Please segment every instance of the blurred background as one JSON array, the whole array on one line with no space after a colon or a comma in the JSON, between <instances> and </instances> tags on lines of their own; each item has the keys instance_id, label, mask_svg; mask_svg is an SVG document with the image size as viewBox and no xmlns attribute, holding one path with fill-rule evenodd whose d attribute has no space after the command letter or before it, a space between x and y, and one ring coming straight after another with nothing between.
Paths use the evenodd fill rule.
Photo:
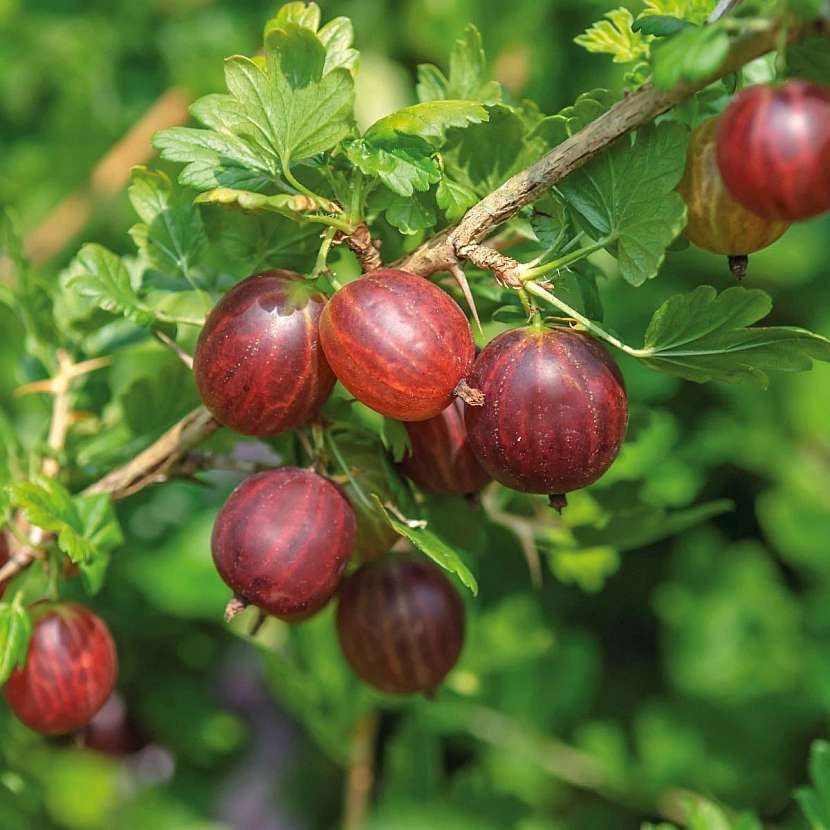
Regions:
<instances>
[{"instance_id":1,"label":"blurred background","mask_svg":"<svg viewBox=\"0 0 830 830\"><path fill-rule=\"evenodd\" d=\"M128 540L113 560L105 589L92 603L113 629L122 661L119 692L81 750L68 742L43 742L16 722L0 703L0 829L5 830L311 830L338 827L354 781L368 761L378 774L367 828L474 830L624 830L671 815L684 789L758 812L777 827L800 826L790 795L805 779L809 743L827 734L830 707L830 367L773 379L769 389L683 383L625 361L632 410L632 438L604 485L667 508L729 498L735 509L663 543L546 554L544 587L533 591L516 534L479 516L459 528L450 499L431 513L444 534L477 556L481 596L469 603L469 646L437 702L382 703L355 683L337 652L330 610L299 629L268 624L255 643L221 623L227 592L209 562L209 535L215 512L237 480L216 475L212 489L184 483L144 491L118 508ZM151 131L185 121L188 101L223 88L222 58L255 52L275 2L216 0L0 0L0 202L11 206L39 272L56 278L83 240L98 241L120 253L133 250L126 229L135 221L124 191L129 165L150 160ZM362 54L357 113L364 124L414 100L415 67L425 61L445 67L450 48L468 21L479 26L495 77L517 98L529 97L551 114L594 86L619 89L624 69L578 48L571 41L611 6L590 0L322 0L323 17L349 15ZM830 220L794 226L774 247L752 257L748 285L768 290L776 303L772 323L801 325L830 336ZM669 295L704 283L726 288L732 279L723 259L692 249L673 254L659 279L637 290L619 282L610 268L603 286L609 326L636 345L653 310ZM22 343L17 324L3 305L0 324L0 404L13 413ZM161 428L194 402L195 390L181 383L170 401L152 402ZM369 758L355 757L354 725L367 723L379 733Z\"/></svg>"}]
</instances>

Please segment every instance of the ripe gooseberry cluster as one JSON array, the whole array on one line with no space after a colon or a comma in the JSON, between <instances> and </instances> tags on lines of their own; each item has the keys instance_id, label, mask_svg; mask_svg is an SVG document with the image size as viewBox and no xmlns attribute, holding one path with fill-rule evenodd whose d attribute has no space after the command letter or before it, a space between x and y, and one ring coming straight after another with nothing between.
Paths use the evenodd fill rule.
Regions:
<instances>
[{"instance_id":1,"label":"ripe gooseberry cluster","mask_svg":"<svg viewBox=\"0 0 830 830\"><path fill-rule=\"evenodd\" d=\"M678 188L688 207L687 239L707 251L742 258L775 242L793 222L810 218L830 210L830 90L802 80L794 80L777 87L762 85L750 87L739 94L719 117L705 121L692 133L684 176Z\"/></svg>"},{"instance_id":2,"label":"ripe gooseberry cluster","mask_svg":"<svg viewBox=\"0 0 830 830\"><path fill-rule=\"evenodd\" d=\"M492 479L523 491L549 494L559 508L567 491L588 485L604 473L620 449L627 423L627 402L621 375L606 349L587 335L540 325L509 332L490 343L478 357L467 317L450 296L429 281L402 271L380 269L339 288L328 302L294 274L278 270L246 279L230 291L210 313L197 347L193 369L205 404L221 422L252 435L273 435L315 418L337 378L355 398L373 410L403 422L412 443L401 469L424 491L442 494L473 495ZM250 476L236 488L218 514L212 537L212 554L219 574L234 593L228 615L250 604L284 621L299 622L323 607L341 586L336 624L343 653L360 678L386 692L410 693L435 689L458 659L463 641L463 603L448 579L431 563L385 554L397 537L361 523L357 502L333 482L314 470L285 467ZM365 563L340 585L344 570L352 553Z\"/></svg>"}]
</instances>

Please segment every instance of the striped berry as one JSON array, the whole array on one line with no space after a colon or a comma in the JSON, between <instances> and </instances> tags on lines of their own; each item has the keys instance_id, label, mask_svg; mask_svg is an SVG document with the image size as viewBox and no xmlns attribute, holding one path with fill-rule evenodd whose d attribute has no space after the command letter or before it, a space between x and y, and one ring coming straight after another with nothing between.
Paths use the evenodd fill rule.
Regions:
<instances>
[{"instance_id":1,"label":"striped berry","mask_svg":"<svg viewBox=\"0 0 830 830\"><path fill-rule=\"evenodd\" d=\"M402 271L378 270L350 283L336 293L325 307L320 322L320 336L324 352L337 377L358 400L380 413L402 421L420 421L436 416L452 401L453 391L472 368L475 349L469 324L464 314L452 298L430 282Z\"/></svg>"},{"instance_id":2,"label":"striped berry","mask_svg":"<svg viewBox=\"0 0 830 830\"><path fill-rule=\"evenodd\" d=\"M425 560L400 557L390 557L378 562L365 565L348 578L340 591L336 622L341 649L355 673L367 683L386 693L407 694L432 691L437 688L458 660L464 641L464 607L458 593L439 569Z\"/></svg>"},{"instance_id":3,"label":"striped berry","mask_svg":"<svg viewBox=\"0 0 830 830\"><path fill-rule=\"evenodd\" d=\"M467 495L475 493L484 487L492 478L481 467L469 443L464 419L466 405L461 399L457 398L438 415L425 421L405 424L411 443L411 450L403 459L402 470L419 487L428 492L447 495Z\"/></svg>"},{"instance_id":4,"label":"striped berry","mask_svg":"<svg viewBox=\"0 0 830 830\"><path fill-rule=\"evenodd\" d=\"M299 426L317 413L329 395L336 380L319 346L318 321L326 299L300 276L288 271L277 270L249 277L230 290L211 312L200 335L194 359L194 374L203 402L218 421L240 433L251 435L273 435Z\"/></svg>"},{"instance_id":5,"label":"striped berry","mask_svg":"<svg viewBox=\"0 0 830 830\"><path fill-rule=\"evenodd\" d=\"M21 721L34 730L46 735L64 734L84 727L103 706L113 691L117 674L117 654L112 638L105 623L89 610L77 604L39 603L30 609L34 625L25 666L13 672L5 687L5 696L12 710Z\"/></svg>"},{"instance_id":6,"label":"striped berry","mask_svg":"<svg viewBox=\"0 0 830 830\"><path fill-rule=\"evenodd\" d=\"M310 470L287 467L250 476L234 490L217 516L212 535L212 555L220 576L243 602L253 604L269 614L290 621L300 620L318 611L332 597L354 546L356 535L355 515L348 501L336 485Z\"/></svg>"},{"instance_id":7,"label":"striped berry","mask_svg":"<svg viewBox=\"0 0 830 830\"><path fill-rule=\"evenodd\" d=\"M688 222L684 235L695 245L710 252L730 256L747 255L769 246L787 230L789 223L765 218L741 205L728 192L718 169L716 158L717 119L708 119L693 132L690 141L685 172L678 189L688 208Z\"/></svg>"},{"instance_id":8,"label":"striped berry","mask_svg":"<svg viewBox=\"0 0 830 830\"><path fill-rule=\"evenodd\" d=\"M724 181L732 196L746 208L768 219L794 221L813 217L830 209L830 89L795 79L779 87L753 86L738 95L721 116L717 142L717 162Z\"/></svg>"},{"instance_id":9,"label":"striped berry","mask_svg":"<svg viewBox=\"0 0 830 830\"><path fill-rule=\"evenodd\" d=\"M548 494L554 507L564 506L564 494L593 483L608 469L622 446L627 426L628 406L622 376L607 350L590 336L567 329L538 329L529 327L502 333L484 349L477 360L469 382L485 394L484 407L467 407L466 422L471 445L484 469L500 483L519 491Z\"/></svg>"}]
</instances>

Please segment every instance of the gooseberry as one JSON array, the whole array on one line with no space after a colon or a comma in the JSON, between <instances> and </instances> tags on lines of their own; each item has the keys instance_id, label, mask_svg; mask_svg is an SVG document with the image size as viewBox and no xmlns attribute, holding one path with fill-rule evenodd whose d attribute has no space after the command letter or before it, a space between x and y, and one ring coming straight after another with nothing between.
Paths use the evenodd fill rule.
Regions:
<instances>
[{"instance_id":1,"label":"gooseberry","mask_svg":"<svg viewBox=\"0 0 830 830\"><path fill-rule=\"evenodd\" d=\"M37 603L31 610L33 628L25 667L13 671L5 687L5 696L12 710L21 721L34 730L46 735L64 734L84 727L103 706L113 691L117 674L117 654L110 632L102 620L83 606L71 603L50 603Z\"/></svg>"},{"instance_id":2,"label":"gooseberry","mask_svg":"<svg viewBox=\"0 0 830 830\"><path fill-rule=\"evenodd\" d=\"M759 85L748 88L735 97L720 118L717 141L717 162L726 186L733 197L746 208L766 218L793 221L809 218L830 210L830 89L800 80L794 80L777 87Z\"/></svg>"},{"instance_id":3,"label":"gooseberry","mask_svg":"<svg viewBox=\"0 0 830 830\"><path fill-rule=\"evenodd\" d=\"M401 271L383 269L372 272L348 284L336 293L327 304L320 319L320 337L325 354L339 380L361 402L384 415L403 421L418 421L437 416L452 400L453 392L472 367L475 349L468 321L456 302L439 288L426 280Z\"/></svg>"},{"instance_id":4,"label":"gooseberry","mask_svg":"<svg viewBox=\"0 0 830 830\"><path fill-rule=\"evenodd\" d=\"M604 347L589 335L568 329L526 327L502 333L483 349L475 365L469 382L485 394L484 406L466 408L466 422L471 446L485 470L502 484L519 491L548 494L554 507L564 506L564 494L591 484L605 472L616 457L625 436L628 416L627 399L620 371Z\"/></svg>"},{"instance_id":5,"label":"gooseberry","mask_svg":"<svg viewBox=\"0 0 830 830\"><path fill-rule=\"evenodd\" d=\"M437 688L458 660L464 642L464 607L458 593L439 569L425 560L403 557L390 557L362 566L344 582L340 592L336 620L339 642L347 661L358 676L369 684L386 693L407 694L432 691Z\"/></svg>"},{"instance_id":6,"label":"gooseberry","mask_svg":"<svg viewBox=\"0 0 830 830\"><path fill-rule=\"evenodd\" d=\"M347 499L336 485L311 470L287 467L255 474L244 480L231 494L217 516L212 535L212 555L220 576L242 602L253 604L268 614L290 621L300 620L318 611L332 597L354 546L356 531L355 515Z\"/></svg>"},{"instance_id":7,"label":"gooseberry","mask_svg":"<svg viewBox=\"0 0 830 830\"><path fill-rule=\"evenodd\" d=\"M316 414L331 392L336 380L320 348L318 333L318 321L326 300L307 280L289 271L275 270L247 278L232 288L211 311L200 335L194 359L194 375L203 402L219 422L246 435L272 435L297 427Z\"/></svg>"}]
</instances>

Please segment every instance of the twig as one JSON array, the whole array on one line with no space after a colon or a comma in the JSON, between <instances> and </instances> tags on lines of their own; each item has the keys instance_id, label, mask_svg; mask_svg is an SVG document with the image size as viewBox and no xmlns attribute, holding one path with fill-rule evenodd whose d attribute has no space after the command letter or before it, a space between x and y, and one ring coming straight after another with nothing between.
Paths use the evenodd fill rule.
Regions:
<instances>
[{"instance_id":1,"label":"twig","mask_svg":"<svg viewBox=\"0 0 830 830\"><path fill-rule=\"evenodd\" d=\"M370 711L362 716L356 725L350 741L348 765L344 791L343 830L361 830L365 825L374 779L375 750L379 721L378 712Z\"/></svg>"},{"instance_id":2,"label":"twig","mask_svg":"<svg viewBox=\"0 0 830 830\"><path fill-rule=\"evenodd\" d=\"M220 425L206 409L200 406L182 419L150 446L133 459L84 490L84 494L110 493L114 501L122 499L150 485L168 480L172 471L181 459L195 446L216 431Z\"/></svg>"},{"instance_id":3,"label":"twig","mask_svg":"<svg viewBox=\"0 0 830 830\"><path fill-rule=\"evenodd\" d=\"M548 189L584 165L605 148L621 137L647 123L714 81L735 71L745 64L778 47L780 38L779 28L772 26L767 30L750 34L737 40L722 67L707 79L692 85L681 85L670 91L660 90L648 85L626 97L597 119L563 142L533 165L515 175L469 210L458 224L441 231L396 265L415 274L428 276L437 271L448 271L460 259L481 260L489 255L479 247L493 229L515 215L521 208L537 199ZM830 36L830 21L817 21L812 23L794 27L787 33L790 42L813 36ZM511 283L509 270L502 269L501 278L506 275L505 284Z\"/></svg>"},{"instance_id":4,"label":"twig","mask_svg":"<svg viewBox=\"0 0 830 830\"><path fill-rule=\"evenodd\" d=\"M154 330L153 335L164 345L180 359L182 363L190 369L193 369L193 357L181 348L178 343L161 330Z\"/></svg>"},{"instance_id":5,"label":"twig","mask_svg":"<svg viewBox=\"0 0 830 830\"><path fill-rule=\"evenodd\" d=\"M707 20L708 23L714 23L740 4L743 0L719 0L719 1L715 8Z\"/></svg>"}]
</instances>

